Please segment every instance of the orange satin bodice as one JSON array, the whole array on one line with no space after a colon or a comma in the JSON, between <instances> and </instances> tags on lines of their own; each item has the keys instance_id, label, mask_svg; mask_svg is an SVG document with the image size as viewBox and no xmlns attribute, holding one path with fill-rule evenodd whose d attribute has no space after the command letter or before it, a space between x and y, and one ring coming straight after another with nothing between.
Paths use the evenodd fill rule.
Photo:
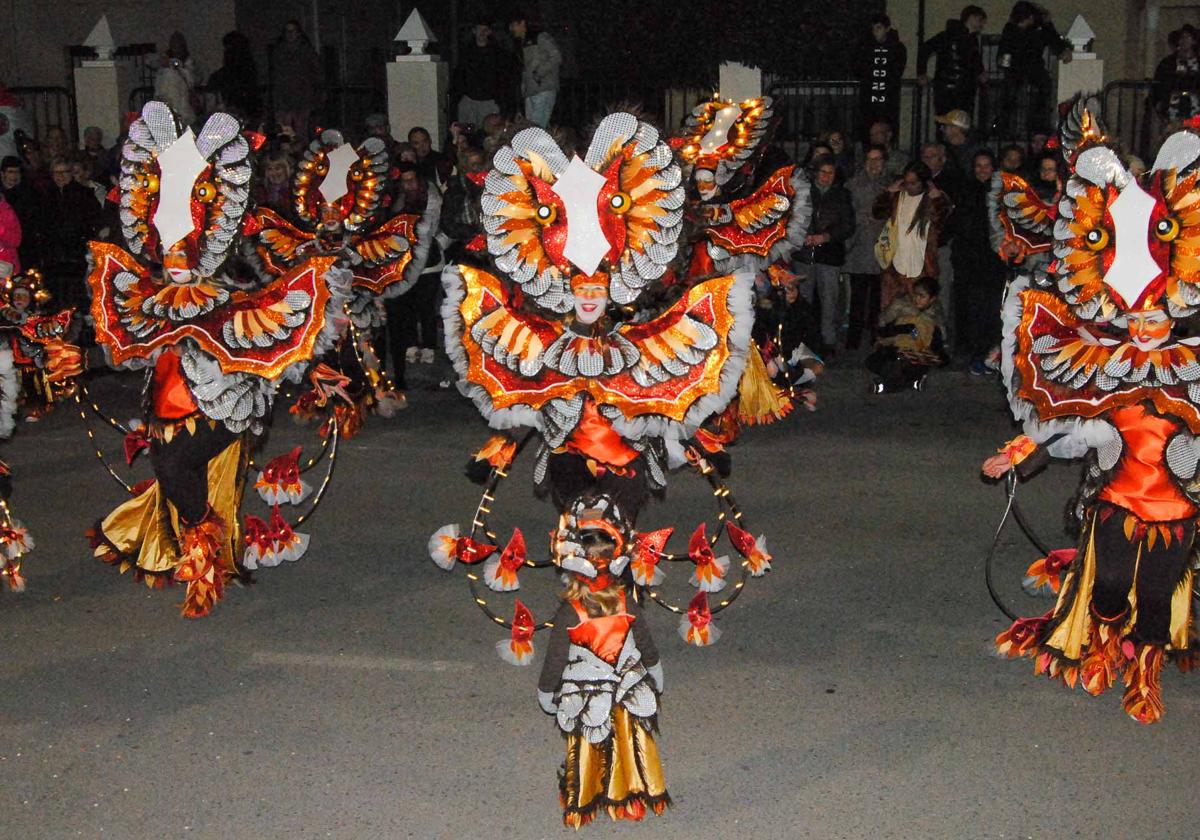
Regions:
<instances>
[{"instance_id":1,"label":"orange satin bodice","mask_svg":"<svg viewBox=\"0 0 1200 840\"><path fill-rule=\"evenodd\" d=\"M623 468L636 459L639 453L624 442L620 435L613 429L611 423L601 414L593 400L585 398L581 419L566 443L567 450L593 460L608 467Z\"/></svg>"},{"instance_id":2,"label":"orange satin bodice","mask_svg":"<svg viewBox=\"0 0 1200 840\"><path fill-rule=\"evenodd\" d=\"M170 349L165 349L157 358L154 369L151 390L151 406L155 417L161 420L174 421L183 419L199 410L182 373L180 357Z\"/></svg>"},{"instance_id":3,"label":"orange satin bodice","mask_svg":"<svg viewBox=\"0 0 1200 840\"><path fill-rule=\"evenodd\" d=\"M577 600L571 603L580 620L579 624L568 629L569 638L573 644L586 647L599 657L610 664L615 664L620 654L630 627L635 620L634 616L621 612L607 616L589 617L586 611ZM624 610L624 595L620 609Z\"/></svg>"},{"instance_id":4,"label":"orange satin bodice","mask_svg":"<svg viewBox=\"0 0 1200 840\"><path fill-rule=\"evenodd\" d=\"M1116 427L1122 438L1124 450L1110 481L1099 494L1101 499L1131 512L1144 522L1163 522L1190 518L1196 516L1197 508L1176 485L1166 464L1165 453L1168 440L1182 428L1180 423L1148 411L1144 402L1110 412L1108 418Z\"/></svg>"}]
</instances>

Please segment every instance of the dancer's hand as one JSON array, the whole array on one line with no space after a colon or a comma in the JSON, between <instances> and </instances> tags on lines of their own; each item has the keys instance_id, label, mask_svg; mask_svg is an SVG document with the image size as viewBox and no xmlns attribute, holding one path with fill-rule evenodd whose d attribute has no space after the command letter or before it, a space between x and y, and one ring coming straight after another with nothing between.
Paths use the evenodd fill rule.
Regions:
<instances>
[{"instance_id":1,"label":"dancer's hand","mask_svg":"<svg viewBox=\"0 0 1200 840\"><path fill-rule=\"evenodd\" d=\"M1006 453L999 453L990 457L983 462L982 469L983 474L992 479L998 479L1004 476L1007 472L1013 468L1013 464L1010 456Z\"/></svg>"}]
</instances>

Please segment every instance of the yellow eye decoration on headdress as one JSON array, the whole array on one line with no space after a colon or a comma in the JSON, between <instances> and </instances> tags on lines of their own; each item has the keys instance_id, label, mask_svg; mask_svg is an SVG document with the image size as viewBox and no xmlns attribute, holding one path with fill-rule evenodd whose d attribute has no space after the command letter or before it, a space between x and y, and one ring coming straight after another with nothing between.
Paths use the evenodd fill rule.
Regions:
<instances>
[{"instance_id":1,"label":"yellow eye decoration on headdress","mask_svg":"<svg viewBox=\"0 0 1200 840\"><path fill-rule=\"evenodd\" d=\"M155 194L158 190L160 181L158 175L151 173L145 173L141 179L141 186L148 191Z\"/></svg>"},{"instance_id":2,"label":"yellow eye decoration on headdress","mask_svg":"<svg viewBox=\"0 0 1200 840\"><path fill-rule=\"evenodd\" d=\"M632 202L630 197L627 193L621 192L615 192L609 200L609 206L612 211L618 215L622 215L628 212L632 207Z\"/></svg>"},{"instance_id":3,"label":"yellow eye decoration on headdress","mask_svg":"<svg viewBox=\"0 0 1200 840\"><path fill-rule=\"evenodd\" d=\"M1155 225L1153 231L1156 238L1162 242L1170 242L1176 239L1180 232L1180 224L1174 217L1166 216L1158 221Z\"/></svg>"},{"instance_id":4,"label":"yellow eye decoration on headdress","mask_svg":"<svg viewBox=\"0 0 1200 840\"><path fill-rule=\"evenodd\" d=\"M217 190L215 185L210 181L201 181L194 186L193 195L194 199L206 204L213 202L217 196Z\"/></svg>"},{"instance_id":5,"label":"yellow eye decoration on headdress","mask_svg":"<svg viewBox=\"0 0 1200 840\"><path fill-rule=\"evenodd\" d=\"M548 226L554 223L557 217L557 210L554 205L546 204L539 204L535 209L535 217L538 223L544 226Z\"/></svg>"},{"instance_id":6,"label":"yellow eye decoration on headdress","mask_svg":"<svg viewBox=\"0 0 1200 840\"><path fill-rule=\"evenodd\" d=\"M1102 227L1096 227L1086 233L1085 238L1086 246L1093 251L1102 251L1107 247L1110 241L1110 237L1108 231Z\"/></svg>"}]
</instances>

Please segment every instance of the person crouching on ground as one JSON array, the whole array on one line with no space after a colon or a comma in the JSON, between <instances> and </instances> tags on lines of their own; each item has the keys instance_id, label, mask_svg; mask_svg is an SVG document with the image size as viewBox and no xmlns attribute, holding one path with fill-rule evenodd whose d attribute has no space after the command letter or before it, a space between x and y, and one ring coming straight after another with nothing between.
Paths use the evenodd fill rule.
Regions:
<instances>
[{"instance_id":1,"label":"person crouching on ground","mask_svg":"<svg viewBox=\"0 0 1200 840\"><path fill-rule=\"evenodd\" d=\"M939 284L935 278L923 277L914 281L912 292L897 299L881 314L875 348L865 361L866 366L875 376L873 389L875 393L891 393L911 388L922 391L926 376L931 368L944 366L948 360L945 350L945 335L941 312L938 306Z\"/></svg>"}]
</instances>

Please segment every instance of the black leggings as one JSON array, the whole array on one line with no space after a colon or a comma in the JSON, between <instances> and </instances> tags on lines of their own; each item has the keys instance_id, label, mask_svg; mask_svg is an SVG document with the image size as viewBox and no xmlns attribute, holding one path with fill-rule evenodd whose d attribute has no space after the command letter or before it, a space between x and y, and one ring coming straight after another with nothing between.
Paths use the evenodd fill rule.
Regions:
<instances>
[{"instance_id":1,"label":"black leggings","mask_svg":"<svg viewBox=\"0 0 1200 840\"><path fill-rule=\"evenodd\" d=\"M221 423L214 430L203 416L197 418L195 435L191 434L185 429L180 429L169 443L155 439L151 440L150 457L156 479L163 494L175 507L184 523L190 525L198 524L205 516L208 506L208 463L238 438Z\"/></svg>"},{"instance_id":2,"label":"black leggings","mask_svg":"<svg viewBox=\"0 0 1200 840\"><path fill-rule=\"evenodd\" d=\"M1092 596L1093 615L1100 619L1116 622L1124 618L1129 606L1128 597L1132 587L1136 593L1137 621L1131 636L1138 642L1160 645L1170 642L1171 600L1188 567L1196 531L1194 522L1173 523L1183 529L1183 539L1177 539L1173 533L1169 546L1159 538L1151 549L1146 539L1131 542L1126 538L1124 529L1127 512L1119 507L1103 505L1098 508L1094 529L1096 565ZM1138 561L1139 544L1142 550Z\"/></svg>"}]
</instances>

